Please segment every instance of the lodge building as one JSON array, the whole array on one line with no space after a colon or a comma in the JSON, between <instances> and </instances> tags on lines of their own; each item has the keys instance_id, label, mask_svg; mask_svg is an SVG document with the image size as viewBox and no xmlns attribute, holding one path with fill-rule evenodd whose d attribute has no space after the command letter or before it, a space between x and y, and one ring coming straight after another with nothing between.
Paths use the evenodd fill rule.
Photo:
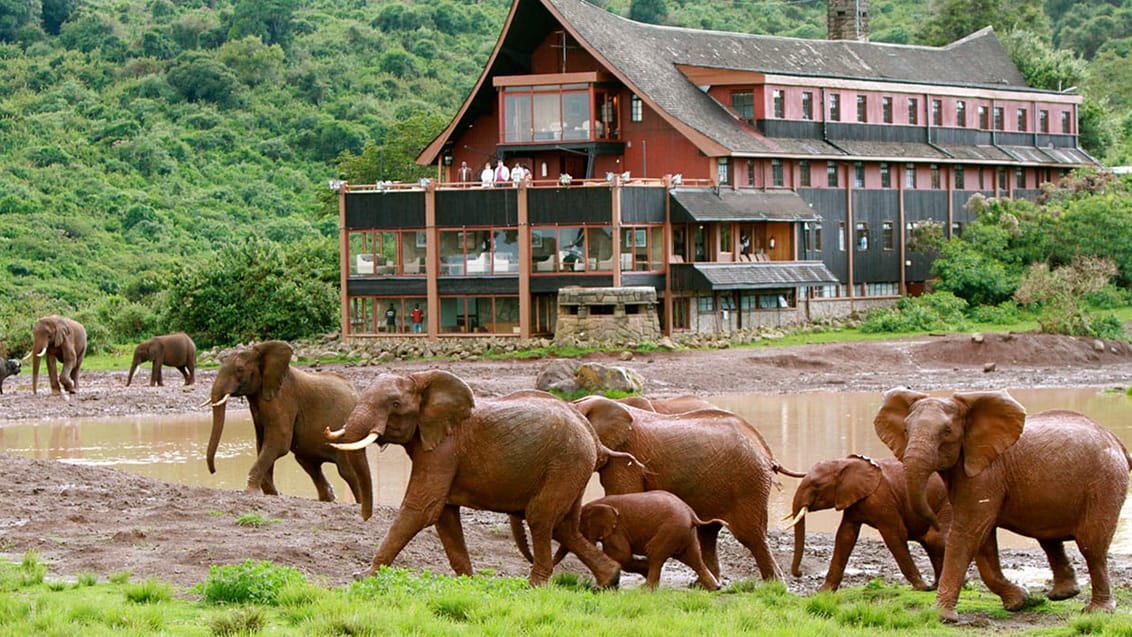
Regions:
<instances>
[{"instance_id":1,"label":"lodge building","mask_svg":"<svg viewBox=\"0 0 1132 637\"><path fill-rule=\"evenodd\" d=\"M1025 198L1076 168L1096 164L1078 145L1078 95L1030 88L989 27L942 48L867 42L867 1L830 0L830 41L685 29L632 22L581 0L514 0L501 35L475 86L449 125L419 156L418 163L436 166L436 177L416 184L335 184L340 194L343 333L351 336L484 334L528 336L554 334L560 288L654 288L662 332L730 330L840 316L920 292L930 272L929 256L908 249L909 231L917 223L938 223L951 236L972 219L964 204L977 192L989 197ZM482 185L480 172L501 163L526 169L520 178ZM460 180L460 165L472 167L472 181ZM411 320L420 309L419 329Z\"/></svg>"}]
</instances>

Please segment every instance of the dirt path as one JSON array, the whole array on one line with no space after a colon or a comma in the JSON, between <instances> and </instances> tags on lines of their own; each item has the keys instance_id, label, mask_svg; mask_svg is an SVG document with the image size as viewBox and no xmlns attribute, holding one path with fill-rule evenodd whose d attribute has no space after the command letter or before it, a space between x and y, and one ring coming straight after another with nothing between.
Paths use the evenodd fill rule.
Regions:
<instances>
[{"instance_id":1,"label":"dirt path","mask_svg":"<svg viewBox=\"0 0 1132 637\"><path fill-rule=\"evenodd\" d=\"M367 566L395 510L379 507L372 519L361 523L354 506L295 497L253 497L242 493L173 484L106 469L5 456L0 478L0 551L15 556L34 549L47 559L55 576L130 571L136 579L154 577L188 587L207 577L209 565L263 559L296 567L313 579L333 586L348 583L352 572ZM649 395L668 396L690 393L706 396L745 391L796 392L811 390L881 391L900 384L923 390L1079 386L1125 387L1132 383L1132 350L1126 343L1032 335L987 335L980 343L967 336L925 337L901 341L654 354L621 361L611 354L603 361L630 367L647 379ZM180 388L178 375L168 387L124 386L125 372L82 374L79 394L69 400L50 395L30 393L30 372L6 380L1 402L6 420L194 412L206 398L215 372L201 369L196 386ZM499 395L531 387L546 361L423 361L370 367L322 366L344 373L363 389L379 372L445 368L466 379L479 396ZM504 517L493 513L465 511L467 541L475 568L524 577L529 568L513 545ZM864 540L855 551L844 586L860 585L877 576L900 584L894 562L881 544ZM426 529L400 555L396 565L444 573L451 572L434 532ZM803 579L788 578L789 588L803 594L819 586L830 554L830 538L817 533L810 541ZM723 572L730 581L759 577L751 556L725 533L720 549ZM1003 565L1046 568L1043 555L1035 550L1006 552ZM1113 580L1120 586L1132 589L1132 556L1113 556ZM770 539L781 567L789 566L792 536L776 529ZM670 562L663 585L680 586L691 577L681 566ZM270 522L258 527L238 525L238 517L257 512ZM584 571L579 563L568 560L561 568ZM1084 565L1078 564L1079 578L1086 584ZM626 576L625 585L636 585L635 576Z\"/></svg>"}]
</instances>

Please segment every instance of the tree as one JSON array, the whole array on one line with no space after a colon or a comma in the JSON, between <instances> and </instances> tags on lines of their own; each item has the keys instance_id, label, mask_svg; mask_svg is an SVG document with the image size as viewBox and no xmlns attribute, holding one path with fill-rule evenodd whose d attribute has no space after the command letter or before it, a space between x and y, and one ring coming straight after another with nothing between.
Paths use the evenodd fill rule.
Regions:
<instances>
[{"instance_id":1,"label":"tree","mask_svg":"<svg viewBox=\"0 0 1132 637\"><path fill-rule=\"evenodd\" d=\"M234 73L218 62L210 54L199 51L190 51L179 56L166 74L167 80L172 87L179 92L184 99L191 102L209 102L224 107L236 106L241 103L240 90L240 82Z\"/></svg>"},{"instance_id":2,"label":"tree","mask_svg":"<svg viewBox=\"0 0 1132 637\"><path fill-rule=\"evenodd\" d=\"M258 36L249 35L237 40L228 40L217 52L217 60L233 71L247 86L256 86L260 84L274 84L282 77L284 58L283 49L278 45L265 46Z\"/></svg>"},{"instance_id":3,"label":"tree","mask_svg":"<svg viewBox=\"0 0 1132 637\"><path fill-rule=\"evenodd\" d=\"M289 46L294 27L294 13L298 7L298 0L236 0L228 34L229 39L236 39L251 35L258 36L263 43L268 45L277 44L285 49Z\"/></svg>"},{"instance_id":4,"label":"tree","mask_svg":"<svg viewBox=\"0 0 1132 637\"><path fill-rule=\"evenodd\" d=\"M40 3L34 0L0 0L0 41L7 42L13 42L18 40L20 32L25 28L35 25L42 11Z\"/></svg>"},{"instance_id":5,"label":"tree","mask_svg":"<svg viewBox=\"0 0 1132 637\"><path fill-rule=\"evenodd\" d=\"M1052 32L1048 16L1044 13L1041 4L1027 0L940 0L931 4L932 12L923 22L920 29L920 39L923 43L934 46L942 46L960 39L991 25L1001 35L1023 26L1045 38Z\"/></svg>"},{"instance_id":6,"label":"tree","mask_svg":"<svg viewBox=\"0 0 1132 637\"><path fill-rule=\"evenodd\" d=\"M631 0L629 11L629 18L636 21L653 24L662 24L667 17L667 7L664 0Z\"/></svg>"}]
</instances>

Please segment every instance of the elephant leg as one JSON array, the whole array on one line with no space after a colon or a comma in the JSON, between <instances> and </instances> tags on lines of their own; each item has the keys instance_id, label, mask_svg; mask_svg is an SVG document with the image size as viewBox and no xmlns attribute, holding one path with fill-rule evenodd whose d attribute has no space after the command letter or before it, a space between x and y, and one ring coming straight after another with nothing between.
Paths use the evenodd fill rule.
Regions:
<instances>
[{"instance_id":1,"label":"elephant leg","mask_svg":"<svg viewBox=\"0 0 1132 637\"><path fill-rule=\"evenodd\" d=\"M425 528L437 523L445 507L444 497L431 500L423 508L417 508L407 496L378 548L369 570L361 573L355 573L355 578L367 577L375 574L381 566L388 566L393 562L409 541Z\"/></svg>"},{"instance_id":2,"label":"elephant leg","mask_svg":"<svg viewBox=\"0 0 1132 637\"><path fill-rule=\"evenodd\" d=\"M437 524L437 531L453 571L458 575L472 576L473 572L460 517L460 506L446 505L440 514Z\"/></svg>"},{"instance_id":3,"label":"elephant leg","mask_svg":"<svg viewBox=\"0 0 1132 637\"><path fill-rule=\"evenodd\" d=\"M1112 612L1115 608L1115 601L1111 593L1111 585L1107 563L1108 551L1112 533L1111 529L1115 528L1116 520L1106 527L1111 530L1107 533L1098 533L1096 538L1077 538L1078 548L1086 562L1090 577L1092 592L1089 604L1084 608L1084 612Z\"/></svg>"},{"instance_id":4,"label":"elephant leg","mask_svg":"<svg viewBox=\"0 0 1132 637\"><path fill-rule=\"evenodd\" d=\"M276 431L281 428L276 426L269 422L265 425L259 422L255 423L257 438L257 458L248 474L247 491L251 493L262 492L269 495L278 495L273 479L274 462L287 454L291 444L291 426L283 427L287 431L283 432Z\"/></svg>"},{"instance_id":5,"label":"elephant leg","mask_svg":"<svg viewBox=\"0 0 1132 637\"><path fill-rule=\"evenodd\" d=\"M685 549L677 555L677 559L693 570L698 576L698 584L705 589L709 591L713 591L718 590L719 586L718 580L713 575L704 562L701 548L698 542L693 539Z\"/></svg>"},{"instance_id":6,"label":"elephant leg","mask_svg":"<svg viewBox=\"0 0 1132 637\"><path fill-rule=\"evenodd\" d=\"M597 585L602 588L615 587L619 584L621 569L620 564L605 554L583 536L579 529L580 496L574 503L570 511L560 518L553 530L553 538L559 542L576 555L593 574ZM532 541L536 566L532 568L532 584L535 584L535 570L539 562L539 545L534 542L535 524L532 520L530 507L527 511L527 524L531 527ZM543 549L549 562L550 554L550 544L547 540ZM549 577L550 572L547 568L545 576Z\"/></svg>"},{"instance_id":7,"label":"elephant leg","mask_svg":"<svg viewBox=\"0 0 1132 637\"><path fill-rule=\"evenodd\" d=\"M931 529L918 541L927 554L932 565L935 584L938 583L942 570L946 544L946 541L942 533L934 529Z\"/></svg>"},{"instance_id":8,"label":"elephant leg","mask_svg":"<svg viewBox=\"0 0 1132 637\"><path fill-rule=\"evenodd\" d=\"M155 359L152 364L151 381L151 386L164 386L162 374L162 363Z\"/></svg>"},{"instance_id":9,"label":"elephant leg","mask_svg":"<svg viewBox=\"0 0 1132 637\"><path fill-rule=\"evenodd\" d=\"M273 495L271 496L280 495L274 484L274 463L266 468L261 484L261 491L266 495Z\"/></svg>"},{"instance_id":10,"label":"elephant leg","mask_svg":"<svg viewBox=\"0 0 1132 637\"><path fill-rule=\"evenodd\" d=\"M704 563L718 581L720 577L720 568L717 548L718 540L718 536L722 526L717 523L700 525L697 529L696 532Z\"/></svg>"},{"instance_id":11,"label":"elephant leg","mask_svg":"<svg viewBox=\"0 0 1132 637\"><path fill-rule=\"evenodd\" d=\"M305 457L296 456L296 460L307 474L309 475L315 485L319 500L325 502L331 502L335 501L335 494L332 486L326 478L322 470L322 461Z\"/></svg>"},{"instance_id":12,"label":"elephant leg","mask_svg":"<svg viewBox=\"0 0 1132 637\"><path fill-rule=\"evenodd\" d=\"M884 542L896 561L901 572L916 591L927 591L932 590L932 586L924 582L920 572L913 559L909 550L908 541L897 529L887 528L881 530L881 535Z\"/></svg>"},{"instance_id":13,"label":"elephant leg","mask_svg":"<svg viewBox=\"0 0 1132 637\"><path fill-rule=\"evenodd\" d=\"M666 561L666 557L657 555L659 556L649 556L647 563L648 565L645 586L654 591L658 586L664 562Z\"/></svg>"},{"instance_id":14,"label":"elephant leg","mask_svg":"<svg viewBox=\"0 0 1132 637\"><path fill-rule=\"evenodd\" d=\"M1027 593L1025 589L1009 581L1002 572L999 557L997 539L993 529L980 547L975 559L981 579L990 591L1001 598L1005 609L1009 611L1017 611L1023 608L1027 600Z\"/></svg>"},{"instance_id":15,"label":"elephant leg","mask_svg":"<svg viewBox=\"0 0 1132 637\"><path fill-rule=\"evenodd\" d=\"M61 389L60 380L57 367L55 355L48 354L47 359L47 367L50 385L52 394L61 394Z\"/></svg>"},{"instance_id":16,"label":"elephant leg","mask_svg":"<svg viewBox=\"0 0 1132 637\"><path fill-rule=\"evenodd\" d=\"M1064 543L1060 541L1041 540L1039 544L1045 552L1053 575L1053 585L1048 594L1049 600L1063 600L1076 596L1080 592L1076 579L1075 571L1065 552Z\"/></svg>"},{"instance_id":17,"label":"elephant leg","mask_svg":"<svg viewBox=\"0 0 1132 637\"><path fill-rule=\"evenodd\" d=\"M765 518L761 524L747 519L729 520L729 527L734 537L750 551L754 557L762 578L766 581L783 579L783 574L772 554L767 540Z\"/></svg>"},{"instance_id":18,"label":"elephant leg","mask_svg":"<svg viewBox=\"0 0 1132 637\"><path fill-rule=\"evenodd\" d=\"M178 371L181 373L184 379L184 385L188 386L193 383L193 379L192 375L187 367L183 365L177 367Z\"/></svg>"},{"instance_id":19,"label":"elephant leg","mask_svg":"<svg viewBox=\"0 0 1132 637\"><path fill-rule=\"evenodd\" d=\"M859 538L860 524L849 520L844 514L835 535L835 542L832 556L827 574L819 591L836 591L840 586L848 560Z\"/></svg>"}]
</instances>

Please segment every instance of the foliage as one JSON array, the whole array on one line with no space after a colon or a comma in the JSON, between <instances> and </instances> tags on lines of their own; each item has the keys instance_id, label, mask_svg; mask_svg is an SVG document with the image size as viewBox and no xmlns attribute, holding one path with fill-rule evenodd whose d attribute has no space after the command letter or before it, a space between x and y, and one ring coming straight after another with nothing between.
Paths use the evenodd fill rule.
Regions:
<instances>
[{"instance_id":1,"label":"foliage","mask_svg":"<svg viewBox=\"0 0 1132 637\"><path fill-rule=\"evenodd\" d=\"M663 24L667 16L668 10L664 0L631 0L628 17L633 20L640 22L655 24Z\"/></svg>"},{"instance_id":2,"label":"foliage","mask_svg":"<svg viewBox=\"0 0 1132 637\"><path fill-rule=\"evenodd\" d=\"M1031 266L1015 294L1015 298L1021 303L1040 307L1038 321L1042 332L1046 333L1107 338L1126 338L1122 324L1107 317L1095 317L1088 312L1085 303L1088 296L1104 288L1116 273L1116 268L1112 260L1100 258L1078 257L1070 264L1052 270L1047 263L1036 263Z\"/></svg>"},{"instance_id":3,"label":"foliage","mask_svg":"<svg viewBox=\"0 0 1132 637\"><path fill-rule=\"evenodd\" d=\"M869 311L859 329L865 333L896 333L962 329L966 322L965 311L967 307L966 301L948 292L936 292L918 297L902 297L892 308L879 308Z\"/></svg>"},{"instance_id":4,"label":"foliage","mask_svg":"<svg viewBox=\"0 0 1132 637\"><path fill-rule=\"evenodd\" d=\"M276 604L280 593L285 587L305 584L305 578L301 572L294 568L276 565L270 562L246 560L243 564L215 565L210 567L209 577L197 588L207 604L253 604L271 606Z\"/></svg>"},{"instance_id":5,"label":"foliage","mask_svg":"<svg viewBox=\"0 0 1132 637\"><path fill-rule=\"evenodd\" d=\"M139 583L128 585L125 589L125 593L126 599L133 603L144 604L153 604L167 601L172 598L172 587L168 584L151 578Z\"/></svg>"}]
</instances>

